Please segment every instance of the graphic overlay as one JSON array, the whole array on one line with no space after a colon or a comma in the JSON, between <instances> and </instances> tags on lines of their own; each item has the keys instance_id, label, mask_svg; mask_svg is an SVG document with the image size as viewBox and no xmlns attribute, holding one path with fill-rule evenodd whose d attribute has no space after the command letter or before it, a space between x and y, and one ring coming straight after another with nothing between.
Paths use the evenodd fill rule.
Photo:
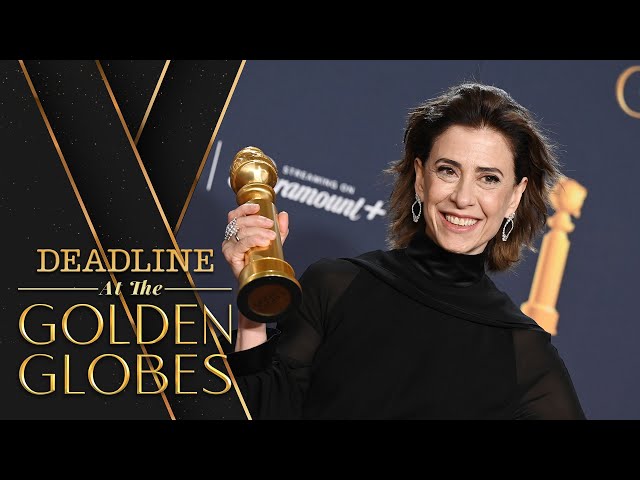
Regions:
<instances>
[{"instance_id":1,"label":"graphic overlay","mask_svg":"<svg viewBox=\"0 0 640 480\"><path fill-rule=\"evenodd\" d=\"M228 303L198 304L197 288L189 277L191 270L207 276L214 272L213 248L181 249L171 240L172 232L132 138L100 62L15 62L55 155L89 231L95 248L66 242L63 249L45 241L33 250L29 268L37 271L38 280L22 281L12 288L18 296L36 298L31 308L21 308L21 337L11 351L31 350L32 355L12 354L12 359L32 358L23 367L9 373L19 383L18 398L23 397L16 415L30 419L31 396L40 398L38 416L60 415L64 418L128 417L159 400L165 415L155 408L143 410L154 418L249 418L232 383L219 341L229 343L232 312ZM157 101L146 104L147 124L138 139L145 140L165 84L159 80L153 94ZM214 295L231 295L231 286L202 286L202 290ZM99 403L121 409L98 412L93 406ZM45 373L47 368L60 369L59 387L54 374ZM58 299L43 302L35 296L46 294ZM46 319L49 304L58 320ZM213 117L207 139L219 119ZM76 304L55 313L69 301ZM51 339L41 338L50 328ZM100 157L109 157L109 163L101 162ZM202 319L193 318L197 309ZM136 407L126 413L126 405ZM91 131L81 127L92 124ZM120 324L129 323L128 331Z\"/></svg>"},{"instance_id":2,"label":"graphic overlay","mask_svg":"<svg viewBox=\"0 0 640 480\"><path fill-rule=\"evenodd\" d=\"M96 64L110 96L132 148L155 202L174 247L174 250L181 265L186 265L186 261L183 257L167 218L155 192L143 163L120 110L101 65L97 59ZM207 315L207 311L201 299L188 269L185 272L191 286L196 297L198 304L204 315L205 320L217 347L238 397L243 407L248 419L252 419L225 356L212 324L208 323L210 319L220 331L224 333L224 329L213 315ZM227 338L230 342L231 328L231 319L229 322L229 330ZM229 319L231 315L231 310L229 310Z\"/></svg>"},{"instance_id":3,"label":"graphic overlay","mask_svg":"<svg viewBox=\"0 0 640 480\"><path fill-rule=\"evenodd\" d=\"M243 70L246 61L244 59L241 63L224 105L218 121L203 156L195 178L190 189L183 207L174 229L174 234L177 234L185 214L187 210L196 186L198 183L206 162L223 120L226 112L235 90ZM214 165L212 169L212 173L215 172L215 167L222 143L219 141L216 148L214 159Z\"/></svg>"},{"instance_id":4,"label":"graphic overlay","mask_svg":"<svg viewBox=\"0 0 640 480\"><path fill-rule=\"evenodd\" d=\"M18 61L28 83L44 122L53 142L77 199L93 236L95 240L103 260L111 277L113 285L122 285L117 280L113 273L103 247L97 235L94 227L68 166L48 119L36 92L23 60ZM136 327L127 303L122 294L118 292L118 296L134 331ZM139 345L147 361L149 369L153 372L154 380L159 388L161 383L155 374L154 368L144 345ZM176 420L173 412L164 392L161 393L162 398L171 419ZM25 363L21 367L21 381L25 386L24 377L24 369ZM98 291L97 287L92 288L86 288L82 290ZM22 323L27 310L26 309L21 318ZM23 322L20 327L24 331Z\"/></svg>"},{"instance_id":5,"label":"graphic overlay","mask_svg":"<svg viewBox=\"0 0 640 480\"><path fill-rule=\"evenodd\" d=\"M165 75L170 63L170 60L167 60L159 77L158 82L150 100L149 104L139 128L137 132L135 137L134 142L137 145L151 110Z\"/></svg>"}]
</instances>

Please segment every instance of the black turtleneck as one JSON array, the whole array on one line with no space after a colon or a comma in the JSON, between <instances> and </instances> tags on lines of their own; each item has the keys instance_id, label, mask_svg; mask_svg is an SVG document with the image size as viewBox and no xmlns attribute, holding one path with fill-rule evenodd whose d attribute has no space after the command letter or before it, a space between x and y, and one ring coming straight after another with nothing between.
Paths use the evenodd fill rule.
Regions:
<instances>
[{"instance_id":1,"label":"black turtleneck","mask_svg":"<svg viewBox=\"0 0 640 480\"><path fill-rule=\"evenodd\" d=\"M353 259L323 259L311 265L300 278L304 302L281 321L264 344L242 352L227 354L230 364L253 418L294 418L483 419L550 418L576 419L585 418L565 365L550 341L550 336L520 310L485 274L486 252L476 255L463 255L444 250L423 232L419 232L405 249L369 252Z\"/></svg>"},{"instance_id":2,"label":"black turtleneck","mask_svg":"<svg viewBox=\"0 0 640 480\"><path fill-rule=\"evenodd\" d=\"M413 263L425 276L434 280L443 285L459 287L465 287L477 283L485 275L486 249L481 253L474 255L467 255L450 252L442 248L423 231L418 231L404 252L411 259Z\"/></svg>"}]
</instances>

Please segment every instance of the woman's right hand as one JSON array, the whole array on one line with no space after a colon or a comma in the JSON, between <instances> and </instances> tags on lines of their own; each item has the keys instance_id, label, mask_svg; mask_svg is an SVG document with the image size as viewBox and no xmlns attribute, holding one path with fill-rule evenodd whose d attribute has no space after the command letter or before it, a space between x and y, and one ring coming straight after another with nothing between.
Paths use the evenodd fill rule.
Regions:
<instances>
[{"instance_id":1,"label":"woman's right hand","mask_svg":"<svg viewBox=\"0 0 640 480\"><path fill-rule=\"evenodd\" d=\"M272 230L273 221L258 214L259 210L259 205L251 203L246 203L228 213L228 223L237 218L236 226L238 230L237 234L238 240L233 236L228 240L223 241L222 246L223 255L229 264L236 279L245 266L246 251L257 246L266 246L275 239L276 233ZM267 340L266 329L266 324L251 321L240 313L238 317L238 327L235 351L247 350L263 343ZM289 229L289 221L287 212L279 212L278 217L278 225L283 245L288 235Z\"/></svg>"},{"instance_id":2,"label":"woman's right hand","mask_svg":"<svg viewBox=\"0 0 640 480\"><path fill-rule=\"evenodd\" d=\"M274 221L258 214L260 206L254 203L246 203L228 213L228 223L237 218L236 226L238 230L237 234L238 240L233 236L228 240L222 242L222 252L234 275L237 279L245 264L246 251L257 246L268 246L271 241L275 240L276 234L272 229ZM289 233L289 220L287 212L279 212L278 217L278 225L281 236L281 241L283 245Z\"/></svg>"}]
</instances>

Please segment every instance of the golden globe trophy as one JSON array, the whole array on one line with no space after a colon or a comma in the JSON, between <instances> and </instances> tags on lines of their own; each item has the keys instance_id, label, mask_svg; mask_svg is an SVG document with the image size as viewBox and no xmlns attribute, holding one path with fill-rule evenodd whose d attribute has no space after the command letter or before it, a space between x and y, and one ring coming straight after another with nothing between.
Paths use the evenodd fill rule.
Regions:
<instances>
[{"instance_id":1,"label":"golden globe trophy","mask_svg":"<svg viewBox=\"0 0 640 480\"><path fill-rule=\"evenodd\" d=\"M296 281L294 270L284 259L278 223L278 214L275 204L276 195L274 190L278 177L277 169L274 161L257 147L246 147L237 153L230 168L230 184L235 193L238 206L247 202L255 203L260 206L259 214L272 220L276 237L267 247L253 247L245 255L245 266L239 276L239 288L237 303L240 312L250 320L265 323L278 321L292 306L299 304L302 296L300 284Z\"/></svg>"},{"instance_id":2,"label":"golden globe trophy","mask_svg":"<svg viewBox=\"0 0 640 480\"><path fill-rule=\"evenodd\" d=\"M563 176L554 187L550 196L550 201L556 213L547 220L547 225L552 229L544 235L539 254L529 299L521 305L521 309L524 314L532 318L546 331L552 335L557 335L557 330L559 314L556 308L557 301L570 246L568 235L576 228L571 219L571 215L580 219L581 210L587 194L587 189L576 181Z\"/></svg>"}]
</instances>

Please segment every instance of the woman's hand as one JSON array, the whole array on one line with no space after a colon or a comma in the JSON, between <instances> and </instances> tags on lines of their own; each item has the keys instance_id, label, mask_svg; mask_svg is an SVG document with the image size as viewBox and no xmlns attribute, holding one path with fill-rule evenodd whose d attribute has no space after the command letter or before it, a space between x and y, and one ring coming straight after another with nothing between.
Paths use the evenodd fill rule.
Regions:
<instances>
[{"instance_id":1,"label":"woman's hand","mask_svg":"<svg viewBox=\"0 0 640 480\"><path fill-rule=\"evenodd\" d=\"M237 236L238 240L233 236L228 240L222 242L222 252L234 275L237 279L245 264L246 252L251 248L258 246L266 246L275 239L276 233L272 230L273 221L257 214L259 210L259 205L251 203L246 203L228 213L228 223L236 217ZM266 342L266 324L252 321L248 319L243 315L239 314L237 339L236 340L235 351L246 350ZM280 232L283 245L289 233L289 220L287 212L279 212L278 217L278 225Z\"/></svg>"},{"instance_id":2,"label":"woman's hand","mask_svg":"<svg viewBox=\"0 0 640 480\"><path fill-rule=\"evenodd\" d=\"M233 236L228 240L223 241L222 246L222 252L226 260L229 264L234 275L237 279L240 273L245 266L245 254L250 249L257 246L268 246L271 241L275 240L276 233L272 230L273 224L272 220L257 214L259 211L259 205L252 203L246 203L228 213L228 223L237 217L236 226L238 229L237 236L239 241ZM281 241L283 245L289 233L289 221L287 212L280 212L278 215L278 224L281 236Z\"/></svg>"}]
</instances>

